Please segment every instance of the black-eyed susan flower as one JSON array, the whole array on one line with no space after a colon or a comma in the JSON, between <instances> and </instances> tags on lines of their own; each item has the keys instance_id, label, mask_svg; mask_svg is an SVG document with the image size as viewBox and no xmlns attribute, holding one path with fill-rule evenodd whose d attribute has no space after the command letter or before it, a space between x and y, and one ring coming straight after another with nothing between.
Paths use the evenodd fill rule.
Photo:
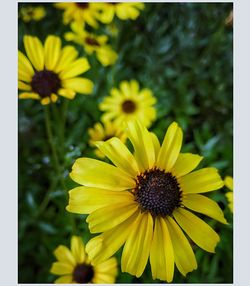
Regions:
<instances>
[{"instance_id":1,"label":"black-eyed susan flower","mask_svg":"<svg viewBox=\"0 0 250 286\"><path fill-rule=\"evenodd\" d=\"M153 105L156 103L156 99L153 95L151 89L145 88L139 91L139 83L135 80L131 80L130 82L126 81L122 81L120 84L120 91L116 88L112 88L110 93L111 95L104 98L103 102L99 106L100 110L105 112L102 116L102 120L114 120L114 123L122 128L124 122L130 122L128 121L138 120L147 127L149 127L156 117L156 110Z\"/></svg>"},{"instance_id":2,"label":"black-eyed susan flower","mask_svg":"<svg viewBox=\"0 0 250 286\"><path fill-rule=\"evenodd\" d=\"M22 52L18 51L18 88L23 91L19 96L19 98L24 99L30 98L40 100L42 104L48 104L51 102L56 102L59 95L70 99L74 98L76 93L91 94L93 89L93 82L86 78L78 77L81 74L89 70L90 66L87 59L82 57L77 59L78 53L74 47L70 46L61 47L61 39L56 36L50 35L46 38L44 47L38 37L28 36L24 36L24 45L27 56L27 58Z\"/></svg>"},{"instance_id":3,"label":"black-eyed susan flower","mask_svg":"<svg viewBox=\"0 0 250 286\"><path fill-rule=\"evenodd\" d=\"M132 20L136 20L140 14L140 10L144 10L144 3L140 2L129 2L125 3L119 2L111 2L107 3L100 3L96 4L99 9L100 9L100 13L99 20L104 23L106 24L112 22L113 19L115 15L120 19L123 20L127 20L131 19Z\"/></svg>"},{"instance_id":4,"label":"black-eyed susan flower","mask_svg":"<svg viewBox=\"0 0 250 286\"><path fill-rule=\"evenodd\" d=\"M80 24L84 24L85 23L94 28L98 28L98 22L97 22L99 15L99 13L95 3L87 2L63 2L61 3L56 3L54 4L56 8L65 10L64 11L63 16L63 23L66 25L73 21L75 21Z\"/></svg>"},{"instance_id":5,"label":"black-eyed susan flower","mask_svg":"<svg viewBox=\"0 0 250 286\"><path fill-rule=\"evenodd\" d=\"M42 6L25 6L20 8L20 15L21 19L25 22L29 22L33 20L35 21L39 21L43 19L46 15L46 11L44 7Z\"/></svg>"},{"instance_id":6,"label":"black-eyed susan flower","mask_svg":"<svg viewBox=\"0 0 250 286\"><path fill-rule=\"evenodd\" d=\"M99 122L94 125L93 128L89 128L88 131L90 138L89 142L91 146L95 146L95 142L100 141L106 141L112 137L116 137L120 139L123 144L126 140L126 134L120 129L111 121L104 121L103 123ZM95 153L98 157L103 158L106 156L97 148L96 150L95 148Z\"/></svg>"},{"instance_id":7,"label":"black-eyed susan flower","mask_svg":"<svg viewBox=\"0 0 250 286\"><path fill-rule=\"evenodd\" d=\"M226 223L223 213L217 203L201 194L220 189L224 185L216 168L205 168L193 171L202 159L201 156L188 153L180 153L183 134L181 128L175 122L170 125L161 146L155 134L150 132L138 122L129 122L126 133L134 148L133 155L128 149L118 138L112 138L105 142L99 142L95 145L112 161L114 165L88 158L78 158L74 164L70 176L76 182L82 185L71 190L67 210L74 213L89 214L87 220L91 233L102 233L89 241L86 246L86 250L90 258L95 262L100 262L109 258L124 244L121 261L122 271L140 277L144 270L149 257L153 277L169 282L173 280L174 264L184 276L189 272L197 268L197 262L191 246L183 231L200 247L209 252L215 252L215 248L220 239L218 234L206 223L194 214L190 210L206 215L222 223Z\"/></svg>"},{"instance_id":8,"label":"black-eyed susan flower","mask_svg":"<svg viewBox=\"0 0 250 286\"><path fill-rule=\"evenodd\" d=\"M226 196L228 201L228 205L232 213L233 213L234 204L233 195L233 178L230 176L226 176L224 180L225 185L230 191L226 193Z\"/></svg>"},{"instance_id":9,"label":"black-eyed susan flower","mask_svg":"<svg viewBox=\"0 0 250 286\"><path fill-rule=\"evenodd\" d=\"M104 66L113 65L116 61L118 56L116 52L113 50L111 46L107 44L108 38L106 35L101 35L97 36L86 31L84 29L83 25L80 25L76 22L75 22L71 24L71 26L72 32L67 32L65 35L65 39L68 41L73 41L78 44L82 46L87 54L91 54L95 53L97 58L101 63Z\"/></svg>"},{"instance_id":10,"label":"black-eyed susan flower","mask_svg":"<svg viewBox=\"0 0 250 286\"><path fill-rule=\"evenodd\" d=\"M50 272L56 275L62 276L55 280L55 283L62 284L73 283L86 284L84 283L105 284L111 284L115 282L115 278L117 274L117 262L115 258L111 258L100 263L93 264L92 260L88 256L85 251L85 248L81 238L77 236L72 236L71 241L71 247L70 249L63 245L60 245L55 249L54 254L58 261L53 263Z\"/></svg>"}]
</instances>

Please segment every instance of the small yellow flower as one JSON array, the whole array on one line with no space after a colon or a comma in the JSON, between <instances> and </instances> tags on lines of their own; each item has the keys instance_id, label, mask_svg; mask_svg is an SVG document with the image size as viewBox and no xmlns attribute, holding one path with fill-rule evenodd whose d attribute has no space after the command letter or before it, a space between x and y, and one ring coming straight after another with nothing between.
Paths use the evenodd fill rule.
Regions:
<instances>
[{"instance_id":1,"label":"small yellow flower","mask_svg":"<svg viewBox=\"0 0 250 286\"><path fill-rule=\"evenodd\" d=\"M93 128L89 128L88 131L90 138L89 142L91 146L95 146L96 141L106 141L112 137L116 137L120 139L124 144L126 140L126 136L125 134L122 130L118 129L116 125L113 122L109 121L104 121L103 124L99 122L95 124ZM105 156L99 149L95 149L95 154L100 158L104 158Z\"/></svg>"},{"instance_id":2,"label":"small yellow flower","mask_svg":"<svg viewBox=\"0 0 250 286\"><path fill-rule=\"evenodd\" d=\"M46 38L44 47L38 37L28 36L24 36L24 45L27 56L27 58L22 52L18 51L18 88L23 91L19 96L19 98L24 99L30 98L40 100L41 104L45 105L57 101L59 95L71 99L75 97L76 92L86 94L91 94L93 89L93 82L88 79L77 76L85 72L91 68L86 58L77 58L78 54L77 50L72 46L66 46L61 49L61 39L56 36L50 35Z\"/></svg>"},{"instance_id":3,"label":"small yellow flower","mask_svg":"<svg viewBox=\"0 0 250 286\"><path fill-rule=\"evenodd\" d=\"M124 3L116 2L108 3L100 3L96 4L99 9L100 9L100 13L99 20L102 22L106 24L112 22L113 19L115 15L120 19L122 20L126 20L130 19L132 20L136 20L140 14L140 10L144 10L144 3L140 2L130 2Z\"/></svg>"},{"instance_id":4,"label":"small yellow flower","mask_svg":"<svg viewBox=\"0 0 250 286\"><path fill-rule=\"evenodd\" d=\"M225 185L230 191L231 192L227 192L226 195L228 201L228 205L232 213L233 213L234 204L233 193L233 178L230 176L226 176L224 180Z\"/></svg>"},{"instance_id":5,"label":"small yellow flower","mask_svg":"<svg viewBox=\"0 0 250 286\"><path fill-rule=\"evenodd\" d=\"M120 84L120 91L116 88L111 88L111 95L104 98L103 102L99 106L100 110L105 112L102 117L102 120L114 120L114 123L121 128L123 127L123 123L135 120L139 120L141 122L148 128L156 118L156 111L153 105L156 103L156 99L153 95L150 89L145 88L139 91L139 83L135 80L131 80L130 82L126 81L122 81Z\"/></svg>"},{"instance_id":6,"label":"small yellow flower","mask_svg":"<svg viewBox=\"0 0 250 286\"><path fill-rule=\"evenodd\" d=\"M75 20L78 24L82 24L81 25L85 23L94 28L98 28L98 22L97 22L99 15L98 10L95 4L96 3L86 2L64 2L62 3L56 3L54 4L56 8L65 10L64 11L63 16L63 23L66 25Z\"/></svg>"},{"instance_id":7,"label":"small yellow flower","mask_svg":"<svg viewBox=\"0 0 250 286\"><path fill-rule=\"evenodd\" d=\"M115 282L115 278L117 274L117 262L115 258L111 258L102 262L102 263L93 264L92 260L88 258L87 254L86 254L84 245L81 238L77 236L72 236L71 241L71 247L70 249L63 245L58 246L55 250L54 254L58 261L53 263L50 272L56 275L60 275L61 277L55 280L55 283L62 284L72 283L83 284L87 283L102 284L111 284Z\"/></svg>"},{"instance_id":8,"label":"small yellow flower","mask_svg":"<svg viewBox=\"0 0 250 286\"><path fill-rule=\"evenodd\" d=\"M102 233L89 241L86 247L86 251L91 259L96 263L100 263L113 255L124 245L121 261L122 271L140 277L144 270L149 258L153 278L171 282L174 274L174 264L184 277L189 272L197 268L196 258L189 242L182 230L183 229L193 242L206 251L214 253L216 246L220 239L218 234L206 223L194 214L190 210L206 215L222 223L227 223L222 212L217 203L202 194L221 188L224 184L215 168L205 168L193 171L202 160L201 156L188 153L180 153L183 135L180 127L174 122L169 126L161 147L155 134L151 133L138 121L128 123L126 133L134 148L133 154L118 138L112 138L104 142L98 142L96 145L114 165L90 158L78 158L73 166L70 175L73 180L81 185L69 191L69 203L66 209L70 212L89 215L87 219L91 233Z\"/></svg>"},{"instance_id":9,"label":"small yellow flower","mask_svg":"<svg viewBox=\"0 0 250 286\"><path fill-rule=\"evenodd\" d=\"M101 63L104 66L113 65L116 61L118 56L116 52L113 50L111 46L107 44L108 38L106 35L103 35L97 36L86 31L84 29L83 25L80 25L76 22L75 22L71 24L71 26L72 32L69 32L65 33L65 39L68 41L73 41L78 44L84 47L85 50L87 54L91 54L95 53L97 58Z\"/></svg>"},{"instance_id":10,"label":"small yellow flower","mask_svg":"<svg viewBox=\"0 0 250 286\"><path fill-rule=\"evenodd\" d=\"M25 6L20 9L20 16L24 22L30 22L31 20L38 21L39 21L45 17L46 13L46 11L44 7L42 6L34 6L36 7L29 6Z\"/></svg>"}]
</instances>

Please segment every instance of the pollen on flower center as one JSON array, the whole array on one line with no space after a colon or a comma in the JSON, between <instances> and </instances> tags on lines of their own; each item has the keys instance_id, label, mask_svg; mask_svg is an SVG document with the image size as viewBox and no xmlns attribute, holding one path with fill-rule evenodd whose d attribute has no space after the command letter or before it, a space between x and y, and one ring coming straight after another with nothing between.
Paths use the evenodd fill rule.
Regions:
<instances>
[{"instance_id":1,"label":"pollen on flower center","mask_svg":"<svg viewBox=\"0 0 250 286\"><path fill-rule=\"evenodd\" d=\"M134 101L130 100L125 100L122 104L122 110L126 113L133 113L136 109L136 105Z\"/></svg>"},{"instance_id":2,"label":"pollen on flower center","mask_svg":"<svg viewBox=\"0 0 250 286\"><path fill-rule=\"evenodd\" d=\"M135 190L135 195L136 201L140 204L142 211L148 211L154 216L162 216L171 215L176 207L179 207L181 202L181 190L179 185L175 177L170 173L166 173L163 171L157 169L153 169L140 174L137 178L137 184Z\"/></svg>"},{"instance_id":3,"label":"pollen on flower center","mask_svg":"<svg viewBox=\"0 0 250 286\"><path fill-rule=\"evenodd\" d=\"M32 79L31 84L32 90L37 93L42 97L47 97L51 95L52 93L56 93L60 87L61 86L61 82L57 74L51 71L47 70L42 70L44 71L39 71L35 73Z\"/></svg>"},{"instance_id":4,"label":"pollen on flower center","mask_svg":"<svg viewBox=\"0 0 250 286\"><path fill-rule=\"evenodd\" d=\"M84 3L78 2L74 3L80 8L83 9L87 9L89 5L88 3L82 2Z\"/></svg>"},{"instance_id":5,"label":"pollen on flower center","mask_svg":"<svg viewBox=\"0 0 250 286\"><path fill-rule=\"evenodd\" d=\"M93 46L100 46L100 45L96 39L95 41L95 39L90 37L86 37L85 40L86 43Z\"/></svg>"},{"instance_id":6,"label":"pollen on flower center","mask_svg":"<svg viewBox=\"0 0 250 286\"><path fill-rule=\"evenodd\" d=\"M92 266L82 263L84 264L80 264L76 265L76 266L73 272L73 280L78 283L89 283L92 279L94 275L94 271Z\"/></svg>"}]
</instances>

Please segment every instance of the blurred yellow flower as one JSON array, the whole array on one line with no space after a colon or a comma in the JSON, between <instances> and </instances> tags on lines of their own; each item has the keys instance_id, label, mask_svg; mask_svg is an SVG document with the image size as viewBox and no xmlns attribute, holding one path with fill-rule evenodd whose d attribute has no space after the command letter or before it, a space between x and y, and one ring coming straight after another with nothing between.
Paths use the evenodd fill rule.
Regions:
<instances>
[{"instance_id":1,"label":"blurred yellow flower","mask_svg":"<svg viewBox=\"0 0 250 286\"><path fill-rule=\"evenodd\" d=\"M83 25L79 25L79 24L75 22L71 24L71 26L72 32L69 32L65 33L65 39L68 41L73 41L78 44L84 47L85 50L87 54L91 54L95 53L97 58L101 63L104 66L106 66L114 64L117 59L118 55L117 54L112 48L110 45L107 45L108 37L105 35L96 36L96 35L89 33L85 31Z\"/></svg>"},{"instance_id":2,"label":"blurred yellow flower","mask_svg":"<svg viewBox=\"0 0 250 286\"><path fill-rule=\"evenodd\" d=\"M56 3L54 4L56 8L65 10L64 11L63 16L63 23L66 25L75 20L78 24L82 24L81 25L85 23L89 25L94 28L98 28L98 22L97 22L99 15L98 10L95 3L87 2L63 2L61 3Z\"/></svg>"},{"instance_id":3,"label":"blurred yellow flower","mask_svg":"<svg viewBox=\"0 0 250 286\"><path fill-rule=\"evenodd\" d=\"M61 39L56 36L50 35L46 38L44 46L42 44L40 40L36 37L26 35L24 38L24 45L27 56L27 58L22 52L18 51L18 88L23 91L19 96L19 98L24 99L30 98L40 100L41 104L45 105L57 101L59 95L71 99L75 97L76 92L86 94L92 93L93 87L93 82L89 79L78 77L76 77L90 69L90 66L87 59L82 57L77 59L78 53L76 49L72 46L66 46L61 49Z\"/></svg>"},{"instance_id":4,"label":"blurred yellow flower","mask_svg":"<svg viewBox=\"0 0 250 286\"><path fill-rule=\"evenodd\" d=\"M122 128L125 122L136 120L140 121L148 128L156 118L156 110L153 105L156 103L156 99L153 95L151 90L146 88L139 90L139 83L135 80L131 80L130 82L126 81L122 81L120 84L120 91L116 88L111 88L111 95L104 98L103 102L99 106L101 111L105 112L102 117L102 120L114 120L114 123Z\"/></svg>"},{"instance_id":5,"label":"blurred yellow flower","mask_svg":"<svg viewBox=\"0 0 250 286\"><path fill-rule=\"evenodd\" d=\"M126 134L120 129L111 121L104 121L103 123L99 122L95 124L93 128L89 128L88 131L90 138L89 142L91 146L95 146L96 141L106 141L112 137L116 137L120 139L124 144L126 140ZM99 149L95 149L95 154L100 158L104 158L105 156Z\"/></svg>"},{"instance_id":6,"label":"blurred yellow flower","mask_svg":"<svg viewBox=\"0 0 250 286\"><path fill-rule=\"evenodd\" d=\"M20 15L21 19L25 22L30 22L31 20L38 21L39 21L45 17L46 13L46 11L44 7L42 6L28 6L20 8Z\"/></svg>"},{"instance_id":7,"label":"blurred yellow flower","mask_svg":"<svg viewBox=\"0 0 250 286\"><path fill-rule=\"evenodd\" d=\"M106 24L112 22L113 19L115 15L120 19L122 20L126 20L130 19L133 20L137 19L140 14L140 10L144 10L144 3L140 2L129 2L125 3L119 2L112 2L106 3L102 2L104 3L97 3L96 6L100 9L100 13L99 20L104 23Z\"/></svg>"},{"instance_id":8,"label":"blurred yellow flower","mask_svg":"<svg viewBox=\"0 0 250 286\"><path fill-rule=\"evenodd\" d=\"M86 247L86 251L93 263L100 263L113 255L124 245L121 261L122 271L140 277L145 269L148 259L150 260L153 279L160 279L171 283L174 273L174 264L184 277L189 272L197 268L197 263L191 245L181 229L200 247L209 252L215 252L215 248L220 239L218 235L209 225L187 209L206 215L222 223L227 223L221 210L215 201L200 194L220 189L224 184L215 168L205 168L193 171L202 160L201 156L188 153L180 153L183 135L181 128L174 121L169 127L161 146L155 134L151 133L138 121L128 123L126 133L134 148L133 154L118 138L112 138L104 142L98 142L96 145L99 149L114 165L90 158L78 158L73 166L70 175L73 180L81 185L69 191L69 203L66 209L70 212L89 215L87 219L91 233L102 233L89 241Z\"/></svg>"},{"instance_id":9,"label":"blurred yellow flower","mask_svg":"<svg viewBox=\"0 0 250 286\"><path fill-rule=\"evenodd\" d=\"M77 236L72 236L71 241L71 247L70 249L63 245L60 245L55 249L54 254L58 261L53 263L50 272L56 275L60 275L61 277L55 280L55 284L65 284L69 283L78 284L92 283L97 284L111 284L115 282L115 278L117 274L117 262L115 258L111 258L100 263L94 264L88 257L85 251L85 248L81 238Z\"/></svg>"},{"instance_id":10,"label":"blurred yellow flower","mask_svg":"<svg viewBox=\"0 0 250 286\"><path fill-rule=\"evenodd\" d=\"M230 176L226 176L224 180L225 185L230 191L231 192L227 192L226 195L228 201L228 205L232 213L233 213L234 206L233 191L233 178Z\"/></svg>"}]
</instances>

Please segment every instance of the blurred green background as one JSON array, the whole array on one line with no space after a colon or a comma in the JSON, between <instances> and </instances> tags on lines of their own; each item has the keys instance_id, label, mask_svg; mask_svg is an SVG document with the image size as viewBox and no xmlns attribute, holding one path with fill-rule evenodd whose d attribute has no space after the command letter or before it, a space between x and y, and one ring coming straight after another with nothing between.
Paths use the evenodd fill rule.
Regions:
<instances>
[{"instance_id":1,"label":"blurred green background","mask_svg":"<svg viewBox=\"0 0 250 286\"><path fill-rule=\"evenodd\" d=\"M104 68L93 56L88 57L92 68L85 75L95 83L94 93L90 96L78 95L71 101L63 98L51 107L52 132L56 135L60 164L60 176L56 172L45 128L44 107L39 102L31 100L19 100L18 124L19 155L18 164L18 212L18 283L52 283L56 277L48 272L54 259L53 250L61 243L69 246L71 234L81 235L86 243L90 236L84 216L71 214L65 211L68 200L67 191L75 186L68 175L74 160L81 156L95 157L93 150L88 144L89 139L87 129L100 119L101 113L98 109L98 103L108 94L111 87L117 86L121 80L137 79L141 86L150 88L157 99L157 119L150 129L162 140L169 124L175 119L184 129L184 143L182 151L197 153L204 156L201 166L213 166L219 169L221 176L233 175L233 28L225 25L225 19L233 8L231 3L147 3L139 18L135 21L122 21L117 18L113 22L118 30L118 35L110 38L110 43L119 55L116 65ZM221 240L216 249L216 254L210 254L194 246L198 264L198 269L184 277L175 270L174 283L233 283L233 219L227 205L227 201L224 195L227 190L224 188L208 195L218 202L224 212L229 225L223 225L199 215L211 225L220 234ZM46 8L47 16L39 22L24 23L19 17L18 24L18 47L23 52L23 38L25 34L36 35L43 41L49 33L60 36L65 44L63 34L70 29L62 24L62 11L54 8L52 4L41 4ZM149 262L146 269L140 279L120 271L116 283L163 283L158 280L152 280ZM109 29L103 25L96 33L110 33ZM81 55L84 55L83 49L75 44ZM27 4L19 4L19 9Z\"/></svg>"}]
</instances>

